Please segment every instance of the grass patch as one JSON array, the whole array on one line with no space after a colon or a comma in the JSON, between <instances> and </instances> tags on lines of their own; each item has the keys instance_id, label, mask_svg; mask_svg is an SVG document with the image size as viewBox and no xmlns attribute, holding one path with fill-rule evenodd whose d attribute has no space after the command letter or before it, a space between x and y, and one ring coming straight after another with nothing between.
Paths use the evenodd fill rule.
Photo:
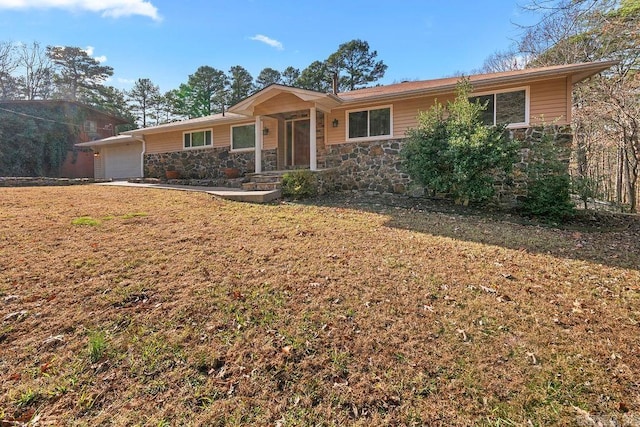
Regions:
<instances>
[{"instance_id":1,"label":"grass patch","mask_svg":"<svg viewBox=\"0 0 640 427\"><path fill-rule=\"evenodd\" d=\"M128 219L142 217L146 217L148 214L144 212L134 212L132 213L128 213L121 216L122 219Z\"/></svg>"},{"instance_id":2,"label":"grass patch","mask_svg":"<svg viewBox=\"0 0 640 427\"><path fill-rule=\"evenodd\" d=\"M0 345L3 361L0 420L9 421L36 410L42 424L113 425L413 425L576 425L586 412L604 424L620 425L640 413L637 389L640 354L637 339L640 316L640 226L634 216L606 228L560 229L519 220L514 217L421 202L407 207L390 198L350 197L314 200L315 206L296 203L253 205L215 200L204 194L87 186L83 187L6 189L0 232L0 320ZM69 228L69 217L102 218L99 241L93 227ZM123 212L135 213L144 220L125 219ZM107 222L104 212L117 213Z\"/></svg>"},{"instance_id":3,"label":"grass patch","mask_svg":"<svg viewBox=\"0 0 640 427\"><path fill-rule=\"evenodd\" d=\"M29 388L20 394L16 401L16 405L20 408L24 408L35 404L40 397L40 393L36 390Z\"/></svg>"},{"instance_id":4,"label":"grass patch","mask_svg":"<svg viewBox=\"0 0 640 427\"><path fill-rule=\"evenodd\" d=\"M106 334L102 331L97 331L89 333L88 348L88 352L91 363L95 363L101 360L105 355L107 347Z\"/></svg>"},{"instance_id":5,"label":"grass patch","mask_svg":"<svg viewBox=\"0 0 640 427\"><path fill-rule=\"evenodd\" d=\"M96 226L100 225L100 221L89 216L81 216L83 217L79 217L72 220L72 225L85 226Z\"/></svg>"}]
</instances>

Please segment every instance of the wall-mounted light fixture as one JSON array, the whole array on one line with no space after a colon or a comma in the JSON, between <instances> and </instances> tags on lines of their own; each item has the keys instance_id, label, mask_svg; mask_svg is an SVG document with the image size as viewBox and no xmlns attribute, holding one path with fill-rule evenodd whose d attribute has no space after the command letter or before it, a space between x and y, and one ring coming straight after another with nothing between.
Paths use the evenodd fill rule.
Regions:
<instances>
[{"instance_id":1,"label":"wall-mounted light fixture","mask_svg":"<svg viewBox=\"0 0 640 427\"><path fill-rule=\"evenodd\" d=\"M99 151L95 151L97 152L94 152L94 157L98 157L100 156L100 152Z\"/></svg>"},{"instance_id":2,"label":"wall-mounted light fixture","mask_svg":"<svg viewBox=\"0 0 640 427\"><path fill-rule=\"evenodd\" d=\"M337 128L339 124L339 122L337 118L332 121L332 126L335 128Z\"/></svg>"},{"instance_id":3,"label":"wall-mounted light fixture","mask_svg":"<svg viewBox=\"0 0 640 427\"><path fill-rule=\"evenodd\" d=\"M265 136L269 134L269 129L265 127L264 129L263 127L263 135Z\"/></svg>"}]
</instances>

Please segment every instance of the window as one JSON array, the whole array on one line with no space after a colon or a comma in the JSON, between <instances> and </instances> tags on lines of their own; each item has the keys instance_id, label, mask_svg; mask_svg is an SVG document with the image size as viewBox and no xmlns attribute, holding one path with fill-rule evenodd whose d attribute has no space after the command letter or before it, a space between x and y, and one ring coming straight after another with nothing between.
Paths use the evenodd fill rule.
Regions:
<instances>
[{"instance_id":1,"label":"window","mask_svg":"<svg viewBox=\"0 0 640 427\"><path fill-rule=\"evenodd\" d=\"M96 133L97 131L97 122L95 121L89 120L85 120L84 125L84 131L87 133Z\"/></svg>"},{"instance_id":2,"label":"window","mask_svg":"<svg viewBox=\"0 0 640 427\"><path fill-rule=\"evenodd\" d=\"M197 148L211 146L212 144L212 130L202 130L204 131L185 132L183 135L184 148Z\"/></svg>"},{"instance_id":3,"label":"window","mask_svg":"<svg viewBox=\"0 0 640 427\"><path fill-rule=\"evenodd\" d=\"M387 136L391 136L392 132L392 119L391 106L387 107L365 110L347 112L348 126L347 124L348 135L348 139L361 138L373 138Z\"/></svg>"},{"instance_id":4,"label":"window","mask_svg":"<svg viewBox=\"0 0 640 427\"><path fill-rule=\"evenodd\" d=\"M231 127L231 150L249 150L255 148L255 124L246 125L234 126Z\"/></svg>"},{"instance_id":5,"label":"window","mask_svg":"<svg viewBox=\"0 0 640 427\"><path fill-rule=\"evenodd\" d=\"M469 98L470 102L478 102L482 105L486 105L486 110L482 112L481 116L484 123L488 125L507 125L511 127L526 125L528 124L528 88L475 96Z\"/></svg>"}]
</instances>

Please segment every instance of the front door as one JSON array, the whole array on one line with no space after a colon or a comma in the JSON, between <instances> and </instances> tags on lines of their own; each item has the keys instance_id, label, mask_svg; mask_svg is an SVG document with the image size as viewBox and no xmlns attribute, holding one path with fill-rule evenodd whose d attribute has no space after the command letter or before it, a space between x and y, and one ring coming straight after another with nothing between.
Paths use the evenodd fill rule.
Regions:
<instances>
[{"instance_id":1,"label":"front door","mask_svg":"<svg viewBox=\"0 0 640 427\"><path fill-rule=\"evenodd\" d=\"M287 167L309 167L310 163L310 119L300 119L298 120L290 120L286 122L286 138L285 161Z\"/></svg>"}]
</instances>

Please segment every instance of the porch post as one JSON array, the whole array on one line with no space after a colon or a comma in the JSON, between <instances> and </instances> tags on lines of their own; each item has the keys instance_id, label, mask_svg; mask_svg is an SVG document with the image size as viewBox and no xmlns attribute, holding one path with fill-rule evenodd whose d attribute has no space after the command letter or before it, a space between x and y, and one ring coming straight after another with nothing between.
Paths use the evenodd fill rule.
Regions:
<instances>
[{"instance_id":1,"label":"porch post","mask_svg":"<svg viewBox=\"0 0 640 427\"><path fill-rule=\"evenodd\" d=\"M262 173L262 136L261 121L261 117L258 115L255 122L255 173Z\"/></svg>"},{"instance_id":2,"label":"porch post","mask_svg":"<svg viewBox=\"0 0 640 427\"><path fill-rule=\"evenodd\" d=\"M317 170L317 150L316 129L317 125L316 120L316 107L311 107L310 110L310 170L315 171Z\"/></svg>"}]
</instances>

